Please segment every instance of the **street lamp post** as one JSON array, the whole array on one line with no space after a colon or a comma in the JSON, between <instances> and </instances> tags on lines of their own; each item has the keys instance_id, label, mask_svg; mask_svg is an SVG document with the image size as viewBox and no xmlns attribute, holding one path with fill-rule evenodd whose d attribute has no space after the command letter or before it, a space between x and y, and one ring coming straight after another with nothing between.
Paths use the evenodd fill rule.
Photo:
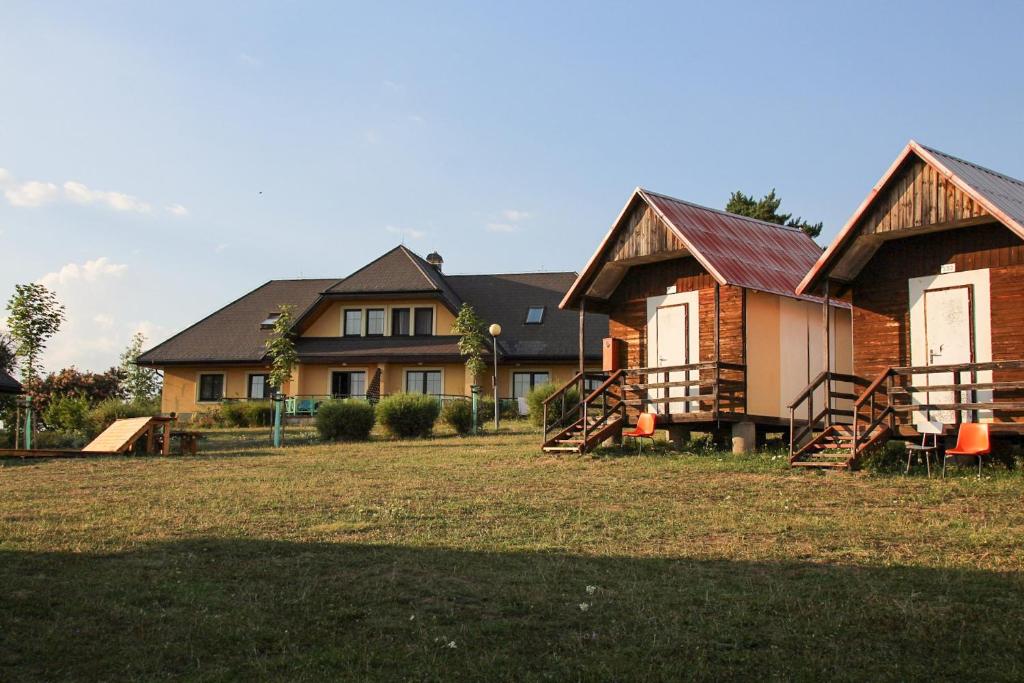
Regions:
<instances>
[{"instance_id":1,"label":"street lamp post","mask_svg":"<svg viewBox=\"0 0 1024 683\"><path fill-rule=\"evenodd\" d=\"M498 389L498 363L497 340L501 333L502 329L500 324L494 323L489 326L489 332L492 336L493 348L493 377L494 407L494 420L495 430L498 430L500 422L500 409Z\"/></svg>"}]
</instances>

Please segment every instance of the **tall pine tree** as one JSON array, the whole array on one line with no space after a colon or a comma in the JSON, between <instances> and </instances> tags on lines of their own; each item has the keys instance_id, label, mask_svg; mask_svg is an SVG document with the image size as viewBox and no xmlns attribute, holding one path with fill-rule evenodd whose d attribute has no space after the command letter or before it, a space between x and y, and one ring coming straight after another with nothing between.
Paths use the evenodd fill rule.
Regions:
<instances>
[{"instance_id":1,"label":"tall pine tree","mask_svg":"<svg viewBox=\"0 0 1024 683\"><path fill-rule=\"evenodd\" d=\"M782 199L776 196L776 192L774 188L769 193L757 201L752 195L747 195L740 191L733 192L725 208L727 212L781 225L798 228L812 238L817 238L821 233L823 226L822 222L811 224L800 217L794 218L788 213L779 213L779 209Z\"/></svg>"}]
</instances>

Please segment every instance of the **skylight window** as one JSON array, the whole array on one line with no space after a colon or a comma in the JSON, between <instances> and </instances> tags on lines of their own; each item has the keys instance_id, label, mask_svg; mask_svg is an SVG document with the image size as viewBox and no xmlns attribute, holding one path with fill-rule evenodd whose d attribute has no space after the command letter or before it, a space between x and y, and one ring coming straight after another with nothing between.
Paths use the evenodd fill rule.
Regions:
<instances>
[{"instance_id":1,"label":"skylight window","mask_svg":"<svg viewBox=\"0 0 1024 683\"><path fill-rule=\"evenodd\" d=\"M260 325L261 329L271 329L275 324L280 317L280 313L270 313L266 319L262 321Z\"/></svg>"},{"instance_id":2,"label":"skylight window","mask_svg":"<svg viewBox=\"0 0 1024 683\"><path fill-rule=\"evenodd\" d=\"M541 306L534 307L529 307L525 322L527 324L541 324L543 321L545 307Z\"/></svg>"}]
</instances>

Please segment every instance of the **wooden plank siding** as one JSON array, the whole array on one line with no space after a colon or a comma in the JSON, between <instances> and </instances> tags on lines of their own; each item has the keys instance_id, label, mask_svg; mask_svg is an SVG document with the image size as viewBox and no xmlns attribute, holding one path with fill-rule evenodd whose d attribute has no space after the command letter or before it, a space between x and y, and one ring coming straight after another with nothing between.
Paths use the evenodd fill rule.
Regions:
<instances>
[{"instance_id":1,"label":"wooden plank siding","mask_svg":"<svg viewBox=\"0 0 1024 683\"><path fill-rule=\"evenodd\" d=\"M854 373L871 380L889 366L911 365L908 279L937 274L943 264L954 263L958 272L988 268L990 272L990 299L993 361L1024 359L1024 290L1024 241L1000 224L988 224L884 242L852 284L854 355ZM994 381L1024 381L1024 373L1018 369L994 372ZM1020 396L1010 391L997 396L996 401L1020 400Z\"/></svg>"},{"instance_id":2,"label":"wooden plank siding","mask_svg":"<svg viewBox=\"0 0 1024 683\"><path fill-rule=\"evenodd\" d=\"M648 366L647 321L647 301L649 297L665 295L668 287L675 286L678 293L697 291L699 306L699 357L691 362L714 360L715 347L714 330L714 300L715 282L711 275L691 256L660 262L633 266L626 277L612 295L608 305L610 335L625 341L619 363L628 369ZM726 285L720 288L720 361L742 364L745 360L744 317L744 289ZM713 371L702 371L701 379L713 379ZM638 410L631 409L630 420L634 419Z\"/></svg>"},{"instance_id":3,"label":"wooden plank siding","mask_svg":"<svg viewBox=\"0 0 1024 683\"><path fill-rule=\"evenodd\" d=\"M988 212L931 166L916 156L912 156L891 180L888 188L875 199L872 210L861 219L859 230L864 235L878 235L946 223L951 223L988 216Z\"/></svg>"},{"instance_id":4,"label":"wooden plank siding","mask_svg":"<svg viewBox=\"0 0 1024 683\"><path fill-rule=\"evenodd\" d=\"M611 246L605 258L609 261L626 261L658 256L670 252L684 250L685 246L672 230L661 220L653 209L645 203L641 203L630 212L620 234Z\"/></svg>"}]
</instances>

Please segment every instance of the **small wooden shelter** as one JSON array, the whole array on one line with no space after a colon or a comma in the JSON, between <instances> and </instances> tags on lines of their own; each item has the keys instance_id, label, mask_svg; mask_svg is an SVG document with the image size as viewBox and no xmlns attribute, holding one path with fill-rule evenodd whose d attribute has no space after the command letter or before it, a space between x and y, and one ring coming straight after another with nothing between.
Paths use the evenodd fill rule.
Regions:
<instances>
[{"instance_id":1,"label":"small wooden shelter","mask_svg":"<svg viewBox=\"0 0 1024 683\"><path fill-rule=\"evenodd\" d=\"M854 415L841 414L830 399L823 414L807 407L809 392L795 397L793 413L810 423L792 444L791 462L802 465L851 466L867 448L895 435L918 436L917 424L939 422L951 433L959 422L988 422L992 434L1020 434L1024 425L1024 182L910 141L797 288L799 293L841 298L852 306Z\"/></svg>"},{"instance_id":2,"label":"small wooden shelter","mask_svg":"<svg viewBox=\"0 0 1024 683\"><path fill-rule=\"evenodd\" d=\"M582 372L549 401L549 410L557 414L543 444L546 450L585 450L636 420L640 412L654 412L675 438L681 439L690 431L731 431L735 447L752 448L756 436L790 429L788 401L826 368L824 359L831 358L834 372L850 371L849 305L795 292L797 285L822 252L815 242L800 230L735 215L637 188L560 306L608 314L610 339L606 339L603 374L593 378ZM566 408L563 397L574 385L588 405Z\"/></svg>"}]
</instances>

